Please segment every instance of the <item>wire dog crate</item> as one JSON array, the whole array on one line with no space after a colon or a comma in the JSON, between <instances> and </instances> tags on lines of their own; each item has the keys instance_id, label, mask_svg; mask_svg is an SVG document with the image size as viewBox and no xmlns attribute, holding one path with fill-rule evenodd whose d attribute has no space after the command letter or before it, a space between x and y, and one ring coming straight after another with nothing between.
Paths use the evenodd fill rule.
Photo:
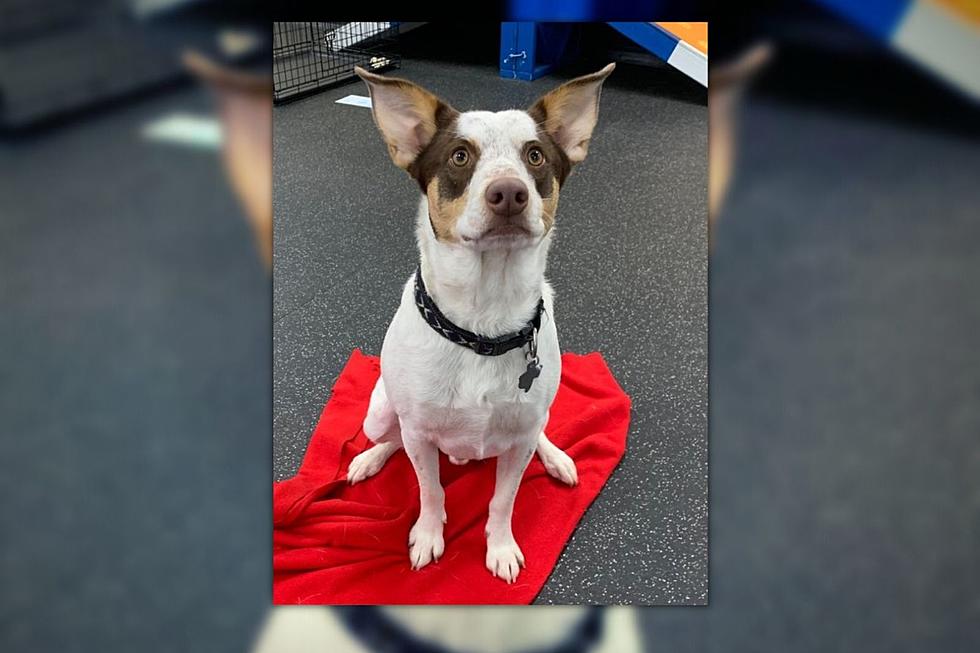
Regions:
<instances>
[{"instance_id":1,"label":"wire dog crate","mask_svg":"<svg viewBox=\"0 0 980 653\"><path fill-rule=\"evenodd\" d=\"M278 103L301 96L354 77L354 65L375 71L400 66L400 57L392 52L398 30L396 22L274 22L273 47L274 101Z\"/></svg>"}]
</instances>

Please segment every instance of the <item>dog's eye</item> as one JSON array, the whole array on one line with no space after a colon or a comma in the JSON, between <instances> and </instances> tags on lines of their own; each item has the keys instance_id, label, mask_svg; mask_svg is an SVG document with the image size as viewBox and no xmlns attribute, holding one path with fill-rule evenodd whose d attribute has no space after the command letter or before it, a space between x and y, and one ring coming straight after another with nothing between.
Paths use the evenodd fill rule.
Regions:
<instances>
[{"instance_id":1,"label":"dog's eye","mask_svg":"<svg viewBox=\"0 0 980 653\"><path fill-rule=\"evenodd\" d=\"M526 156L529 164L536 167L542 165L545 159L543 153L540 148L534 147L529 149Z\"/></svg>"},{"instance_id":2,"label":"dog's eye","mask_svg":"<svg viewBox=\"0 0 980 653\"><path fill-rule=\"evenodd\" d=\"M461 167L466 165L469 160L469 156L468 151L464 148L458 148L452 152L451 161L456 165Z\"/></svg>"}]
</instances>

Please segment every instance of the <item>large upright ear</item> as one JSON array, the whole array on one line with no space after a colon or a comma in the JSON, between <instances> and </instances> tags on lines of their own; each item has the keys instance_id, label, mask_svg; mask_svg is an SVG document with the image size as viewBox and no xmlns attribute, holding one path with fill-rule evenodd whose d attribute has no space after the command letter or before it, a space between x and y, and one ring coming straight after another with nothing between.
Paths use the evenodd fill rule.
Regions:
<instances>
[{"instance_id":1,"label":"large upright ear","mask_svg":"<svg viewBox=\"0 0 980 653\"><path fill-rule=\"evenodd\" d=\"M371 98L374 119L388 146L393 163L406 170L433 138L441 122L449 119L457 113L454 109L431 93L409 81L397 78L386 77L369 72L359 67L355 67L356 74L367 84Z\"/></svg>"},{"instance_id":2,"label":"large upright ear","mask_svg":"<svg viewBox=\"0 0 980 653\"><path fill-rule=\"evenodd\" d=\"M535 102L528 111L532 118L550 134L564 151L572 163L578 163L585 159L593 130L597 122L600 93L603 82L615 68L615 64L611 63L599 71L571 80L548 93Z\"/></svg>"}]
</instances>

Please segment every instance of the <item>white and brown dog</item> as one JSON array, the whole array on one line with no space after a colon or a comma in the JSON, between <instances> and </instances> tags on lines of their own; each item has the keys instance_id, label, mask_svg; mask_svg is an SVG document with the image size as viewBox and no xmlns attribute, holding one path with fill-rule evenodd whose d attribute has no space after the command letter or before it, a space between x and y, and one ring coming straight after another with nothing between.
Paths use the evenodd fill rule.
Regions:
<instances>
[{"instance_id":1,"label":"white and brown dog","mask_svg":"<svg viewBox=\"0 0 980 653\"><path fill-rule=\"evenodd\" d=\"M584 160L597 118L601 85L614 68L612 63L600 71L565 83L541 98L528 110L460 112L414 83L355 69L369 87L374 118L394 162L417 181L422 191L416 229L421 265L404 287L401 302L388 329L381 352L381 376L373 392L363 431L376 445L354 458L348 470L348 482L357 483L376 473L393 453L403 446L419 478L421 512L409 535L410 562L417 570L443 555L444 493L439 477L439 450L456 463L497 457L496 488L488 510L486 567L496 576L513 583L525 559L512 533L511 518L518 485L535 450L550 474L572 486L578 481L574 462L542 432L559 384L561 362L550 287L544 276L561 187L575 164Z\"/></svg>"}]
</instances>

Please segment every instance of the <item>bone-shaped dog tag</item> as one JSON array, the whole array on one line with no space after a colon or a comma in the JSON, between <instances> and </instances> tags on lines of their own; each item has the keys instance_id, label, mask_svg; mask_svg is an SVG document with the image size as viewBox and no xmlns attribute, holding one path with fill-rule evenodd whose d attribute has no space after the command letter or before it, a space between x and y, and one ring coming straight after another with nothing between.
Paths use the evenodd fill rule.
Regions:
<instances>
[{"instance_id":1,"label":"bone-shaped dog tag","mask_svg":"<svg viewBox=\"0 0 980 653\"><path fill-rule=\"evenodd\" d=\"M519 378L519 388L525 391L525 393L529 391L534 380L540 375L542 367L538 362L536 357L529 361L524 373Z\"/></svg>"}]
</instances>

